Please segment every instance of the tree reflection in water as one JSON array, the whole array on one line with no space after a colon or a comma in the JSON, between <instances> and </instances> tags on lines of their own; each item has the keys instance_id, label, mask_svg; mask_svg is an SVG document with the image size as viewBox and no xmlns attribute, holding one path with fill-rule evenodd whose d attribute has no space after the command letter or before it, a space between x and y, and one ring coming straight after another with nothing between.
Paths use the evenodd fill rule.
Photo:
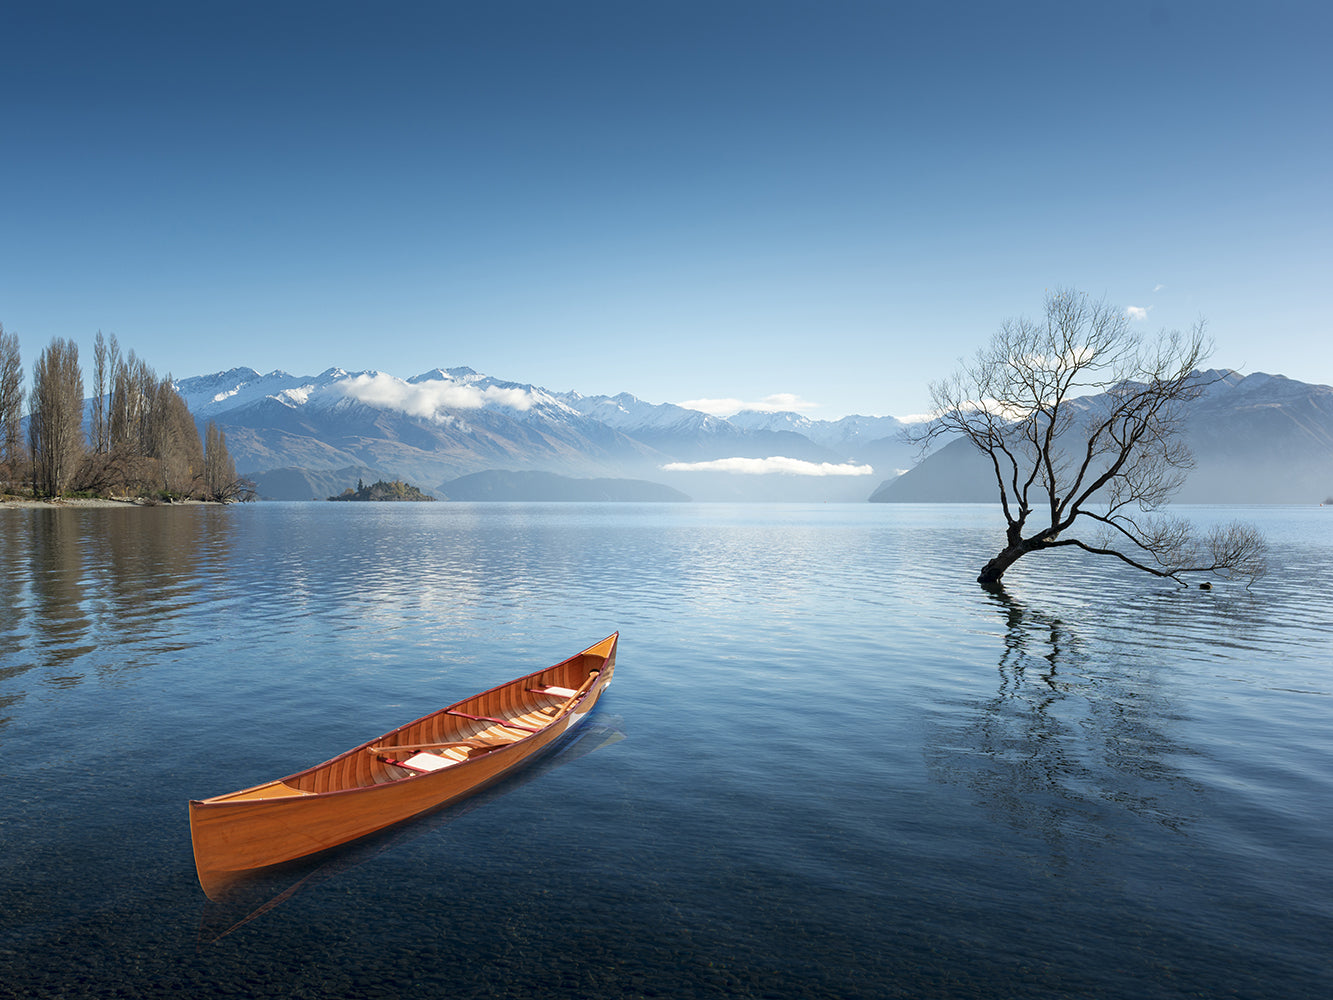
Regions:
<instances>
[{"instance_id":1,"label":"tree reflection in water","mask_svg":"<svg viewBox=\"0 0 1333 1000\"><path fill-rule=\"evenodd\" d=\"M1004 623L1003 647L998 660L998 688L992 697L964 697L947 707L926 744L927 763L935 780L966 787L989 817L1043 842L1055 863L1066 862L1090 845L1126 838L1140 822L1180 832L1196 812L1198 791L1172 761L1189 751L1170 738L1175 712L1157 687L1157 665L1129 659L1113 646L1094 640L1095 622L1079 630L1057 617L1022 604L998 587L989 596Z\"/></svg>"},{"instance_id":2,"label":"tree reflection in water","mask_svg":"<svg viewBox=\"0 0 1333 1000\"><path fill-rule=\"evenodd\" d=\"M191 505L183 508L31 508L5 511L0 518L0 678L0 729L12 721L11 711L36 690L76 688L90 678L105 680L159 656L180 653L207 642L210 623L214 635L228 630L227 609L235 599L227 570L234 526L227 508ZM178 623L185 616L204 623L183 631Z\"/></svg>"}]
</instances>

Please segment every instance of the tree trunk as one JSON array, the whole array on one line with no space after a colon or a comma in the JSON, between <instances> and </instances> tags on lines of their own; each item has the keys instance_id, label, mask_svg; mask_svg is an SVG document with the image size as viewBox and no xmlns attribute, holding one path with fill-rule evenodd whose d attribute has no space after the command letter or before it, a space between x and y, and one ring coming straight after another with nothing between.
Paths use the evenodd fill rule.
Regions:
<instances>
[{"instance_id":1,"label":"tree trunk","mask_svg":"<svg viewBox=\"0 0 1333 1000\"><path fill-rule=\"evenodd\" d=\"M999 584L1005 571L1022 556L1037 547L1030 543L1021 541L1009 545L996 556L986 563L976 581L984 586L991 586Z\"/></svg>"}]
</instances>

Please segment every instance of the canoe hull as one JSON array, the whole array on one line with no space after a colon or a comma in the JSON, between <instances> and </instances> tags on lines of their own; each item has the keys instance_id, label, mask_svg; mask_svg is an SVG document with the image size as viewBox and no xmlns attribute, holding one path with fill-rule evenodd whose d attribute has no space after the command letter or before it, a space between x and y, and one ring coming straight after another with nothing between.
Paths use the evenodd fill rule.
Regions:
<instances>
[{"instance_id":1,"label":"canoe hull","mask_svg":"<svg viewBox=\"0 0 1333 1000\"><path fill-rule=\"evenodd\" d=\"M322 852L475 793L544 751L588 716L612 678L617 638L615 634L572 658L433 713L303 772L253 788L188 804L198 879L207 894L215 897L243 873ZM391 752L393 747L459 738L488 742L500 735L513 741L425 774L393 766L393 761L411 754ZM538 702L559 702L558 698L531 694L539 686L560 684L587 688L548 721L532 707ZM492 721L498 718L524 720L504 727ZM371 753L370 748L384 747L388 754Z\"/></svg>"}]
</instances>

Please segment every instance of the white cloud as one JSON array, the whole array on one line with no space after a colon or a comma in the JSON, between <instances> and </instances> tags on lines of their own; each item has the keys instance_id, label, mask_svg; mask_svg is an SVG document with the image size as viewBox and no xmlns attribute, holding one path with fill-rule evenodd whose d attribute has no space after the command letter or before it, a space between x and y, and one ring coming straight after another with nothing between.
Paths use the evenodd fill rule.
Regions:
<instances>
[{"instance_id":1,"label":"white cloud","mask_svg":"<svg viewBox=\"0 0 1333 1000\"><path fill-rule=\"evenodd\" d=\"M873 466L866 465L817 463L779 456L764 458L751 458L735 457L695 463L669 463L661 467L665 471L678 471L691 472L704 471L733 473L750 475L779 474L820 477L831 476L865 476L874 474Z\"/></svg>"},{"instance_id":2,"label":"white cloud","mask_svg":"<svg viewBox=\"0 0 1333 1000\"><path fill-rule=\"evenodd\" d=\"M705 399L688 400L677 404L682 407L699 411L715 416L728 417L743 411L751 411L767 413L790 412L801 412L817 409L821 404L806 401L792 393L776 393L765 397L761 400L749 402L735 398Z\"/></svg>"},{"instance_id":3,"label":"white cloud","mask_svg":"<svg viewBox=\"0 0 1333 1000\"><path fill-rule=\"evenodd\" d=\"M1142 321L1147 319L1148 312L1152 309L1152 306L1147 307L1129 306L1125 311L1128 318L1134 321Z\"/></svg>"},{"instance_id":4,"label":"white cloud","mask_svg":"<svg viewBox=\"0 0 1333 1000\"><path fill-rule=\"evenodd\" d=\"M787 393L778 393L769 395L759 402L745 404L744 409L762 412L800 412L819 408L819 404L805 401L795 394Z\"/></svg>"},{"instance_id":5,"label":"white cloud","mask_svg":"<svg viewBox=\"0 0 1333 1000\"><path fill-rule=\"evenodd\" d=\"M968 400L964 405L963 409L988 413L1008 421L1017 421L1023 419L1032 412L1031 408L1016 405L990 398L979 401Z\"/></svg>"},{"instance_id":6,"label":"white cloud","mask_svg":"<svg viewBox=\"0 0 1333 1000\"><path fill-rule=\"evenodd\" d=\"M528 391L517 388L486 387L433 380L420 383L408 383L391 375L375 373L358 375L335 383L335 387L349 397L378 408L401 411L409 415L425 419L442 420L446 415L440 411L478 409L489 403L521 411L531 408L532 400Z\"/></svg>"},{"instance_id":7,"label":"white cloud","mask_svg":"<svg viewBox=\"0 0 1333 1000\"><path fill-rule=\"evenodd\" d=\"M678 404L684 408L700 411L710 415L722 417L733 415L745 407L743 402L737 399L699 399L684 401Z\"/></svg>"},{"instance_id":8,"label":"white cloud","mask_svg":"<svg viewBox=\"0 0 1333 1000\"><path fill-rule=\"evenodd\" d=\"M1153 291L1154 293L1160 291L1166 287L1163 283L1159 283L1154 286Z\"/></svg>"}]
</instances>

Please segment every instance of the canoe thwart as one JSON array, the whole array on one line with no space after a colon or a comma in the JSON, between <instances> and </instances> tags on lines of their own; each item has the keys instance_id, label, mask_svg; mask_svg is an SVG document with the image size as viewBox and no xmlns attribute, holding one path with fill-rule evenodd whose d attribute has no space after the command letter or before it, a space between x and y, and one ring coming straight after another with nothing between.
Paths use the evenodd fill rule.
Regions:
<instances>
[{"instance_id":1,"label":"canoe thwart","mask_svg":"<svg viewBox=\"0 0 1333 1000\"><path fill-rule=\"evenodd\" d=\"M442 742L430 742L394 744L386 746L374 745L365 748L365 752L372 755L378 755L392 752L443 749L458 747L468 747L472 748L493 747L507 744L475 739L465 739Z\"/></svg>"},{"instance_id":2,"label":"canoe thwart","mask_svg":"<svg viewBox=\"0 0 1333 1000\"><path fill-rule=\"evenodd\" d=\"M581 686L571 694L560 708L556 719L572 709L575 704L587 693L598 680L601 672L599 668L593 668Z\"/></svg>"},{"instance_id":3,"label":"canoe thwart","mask_svg":"<svg viewBox=\"0 0 1333 1000\"><path fill-rule=\"evenodd\" d=\"M516 729L532 733L541 732L541 727L536 727L496 717L482 716L448 708L447 714L477 721L488 721L509 728Z\"/></svg>"}]
</instances>

